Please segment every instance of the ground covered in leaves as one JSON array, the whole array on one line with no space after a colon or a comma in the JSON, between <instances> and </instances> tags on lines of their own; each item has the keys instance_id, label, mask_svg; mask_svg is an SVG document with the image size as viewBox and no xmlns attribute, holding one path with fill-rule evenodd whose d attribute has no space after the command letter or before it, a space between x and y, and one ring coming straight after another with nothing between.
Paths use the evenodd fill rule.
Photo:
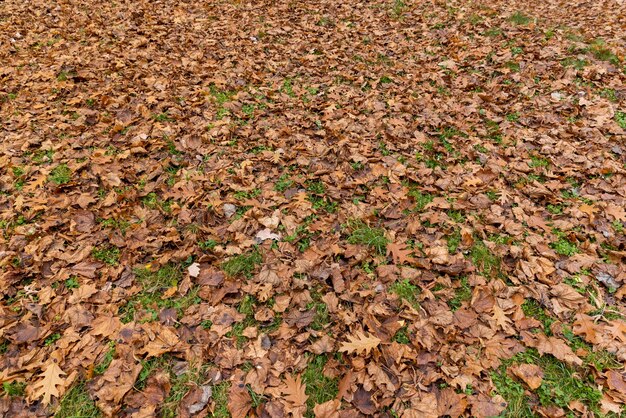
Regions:
<instances>
[{"instance_id":1,"label":"ground covered in leaves","mask_svg":"<svg viewBox=\"0 0 626 418\"><path fill-rule=\"evenodd\" d=\"M355 417L620 416L626 403L626 211L626 27L626 4L615 0L587 2L457 1L286 2L179 1L7 0L0 3L0 416L118 417Z\"/></svg>"}]
</instances>

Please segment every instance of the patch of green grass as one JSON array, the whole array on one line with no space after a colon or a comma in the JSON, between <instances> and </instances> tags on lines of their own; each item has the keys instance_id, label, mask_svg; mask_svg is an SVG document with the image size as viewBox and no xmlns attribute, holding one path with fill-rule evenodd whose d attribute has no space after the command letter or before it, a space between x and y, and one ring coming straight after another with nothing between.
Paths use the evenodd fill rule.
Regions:
<instances>
[{"instance_id":1,"label":"patch of green grass","mask_svg":"<svg viewBox=\"0 0 626 418\"><path fill-rule=\"evenodd\" d=\"M530 156L531 160L531 162L527 164L531 167L536 168L538 167L543 168L549 167L548 166L550 165L550 161L548 159L538 156L534 155L536 156Z\"/></svg>"},{"instance_id":2,"label":"patch of green grass","mask_svg":"<svg viewBox=\"0 0 626 418\"><path fill-rule=\"evenodd\" d=\"M569 257L573 256L579 252L577 246L573 243L568 240L564 237L559 237L558 240L549 244L550 247L555 250L556 253Z\"/></svg>"},{"instance_id":3,"label":"patch of green grass","mask_svg":"<svg viewBox=\"0 0 626 418\"><path fill-rule=\"evenodd\" d=\"M102 416L94 401L90 397L85 387L85 383L81 381L73 386L63 397L60 402L59 408L54 416L56 418L97 418Z\"/></svg>"},{"instance_id":4,"label":"patch of green grass","mask_svg":"<svg viewBox=\"0 0 626 418\"><path fill-rule=\"evenodd\" d=\"M604 41L597 39L592 44L590 50L596 59L609 62L614 65L619 66L620 64L620 60L618 56L612 52L610 48L605 45Z\"/></svg>"},{"instance_id":5,"label":"patch of green grass","mask_svg":"<svg viewBox=\"0 0 626 418\"><path fill-rule=\"evenodd\" d=\"M65 164L60 164L53 169L50 173L49 178L50 181L58 185L66 184L70 182L72 173L70 168Z\"/></svg>"},{"instance_id":6,"label":"patch of green grass","mask_svg":"<svg viewBox=\"0 0 626 418\"><path fill-rule=\"evenodd\" d=\"M471 300L472 294L472 289L470 285L466 276L462 276L459 280L459 286L455 288L455 296L447 302L452 311L456 311L462 306L463 302Z\"/></svg>"},{"instance_id":7,"label":"patch of green grass","mask_svg":"<svg viewBox=\"0 0 626 418\"><path fill-rule=\"evenodd\" d=\"M542 323L544 332L548 336L552 335L551 326L555 320L548 315L546 313L542 306L534 299L527 299L521 306L523 311L526 316L535 318Z\"/></svg>"},{"instance_id":8,"label":"patch of green grass","mask_svg":"<svg viewBox=\"0 0 626 418\"><path fill-rule=\"evenodd\" d=\"M358 220L348 222L348 227L351 231L348 241L351 244L365 245L375 250L378 254L383 255L386 253L386 249L389 239L385 235L384 229L380 228L373 228L369 226L362 221Z\"/></svg>"},{"instance_id":9,"label":"patch of green grass","mask_svg":"<svg viewBox=\"0 0 626 418\"><path fill-rule=\"evenodd\" d=\"M198 244L199 248L204 251L209 251L215 248L218 244L218 242L212 239L208 239L204 241L199 241Z\"/></svg>"},{"instance_id":10,"label":"patch of green grass","mask_svg":"<svg viewBox=\"0 0 626 418\"><path fill-rule=\"evenodd\" d=\"M212 387L212 395L211 399L215 406L213 412L212 417L217 418L230 418L231 415L228 408L228 395L230 386L230 382L225 381Z\"/></svg>"},{"instance_id":11,"label":"patch of green grass","mask_svg":"<svg viewBox=\"0 0 626 418\"><path fill-rule=\"evenodd\" d=\"M616 233L622 233L625 231L625 227L623 223L617 220L616 220L612 222L612 226Z\"/></svg>"},{"instance_id":12,"label":"patch of green grass","mask_svg":"<svg viewBox=\"0 0 626 418\"><path fill-rule=\"evenodd\" d=\"M13 381L11 382L3 382L2 387L2 393L7 396L11 397L24 396L25 394L26 382Z\"/></svg>"},{"instance_id":13,"label":"patch of green grass","mask_svg":"<svg viewBox=\"0 0 626 418\"><path fill-rule=\"evenodd\" d=\"M389 288L389 292L396 294L400 298L407 301L411 305L415 307L419 306L418 297L421 292L421 290L418 286L413 284L407 279L403 279L392 284Z\"/></svg>"},{"instance_id":14,"label":"patch of green grass","mask_svg":"<svg viewBox=\"0 0 626 418\"><path fill-rule=\"evenodd\" d=\"M451 234L447 235L446 239L447 243L448 251L452 254L454 254L457 250L461 242L462 238L460 231L456 228Z\"/></svg>"},{"instance_id":15,"label":"patch of green grass","mask_svg":"<svg viewBox=\"0 0 626 418\"><path fill-rule=\"evenodd\" d=\"M626 130L626 112L616 111L614 117L616 122L621 128Z\"/></svg>"},{"instance_id":16,"label":"patch of green grass","mask_svg":"<svg viewBox=\"0 0 626 418\"><path fill-rule=\"evenodd\" d=\"M525 25L529 24L532 20L530 17L519 11L516 11L509 19L510 21L518 25Z\"/></svg>"},{"instance_id":17,"label":"patch of green grass","mask_svg":"<svg viewBox=\"0 0 626 418\"><path fill-rule=\"evenodd\" d=\"M409 335L407 326L403 327L397 331L392 340L400 344L410 344L411 340Z\"/></svg>"},{"instance_id":18,"label":"patch of green grass","mask_svg":"<svg viewBox=\"0 0 626 418\"><path fill-rule=\"evenodd\" d=\"M603 88L605 89L602 89L598 92L600 96L609 100L613 102L617 102L618 101L618 97L616 91L613 89L607 88Z\"/></svg>"},{"instance_id":19,"label":"patch of green grass","mask_svg":"<svg viewBox=\"0 0 626 418\"><path fill-rule=\"evenodd\" d=\"M434 200L434 196L429 193L422 193L420 190L413 189L408 192L408 196L412 197L414 200L416 205L415 209L418 213L424 210L426 206Z\"/></svg>"},{"instance_id":20,"label":"patch of green grass","mask_svg":"<svg viewBox=\"0 0 626 418\"><path fill-rule=\"evenodd\" d=\"M242 254L233 257L222 264L222 268L228 276L235 277L241 275L247 278L251 277L257 265L262 263L263 258L259 251L256 248L255 250Z\"/></svg>"},{"instance_id":21,"label":"patch of green grass","mask_svg":"<svg viewBox=\"0 0 626 418\"><path fill-rule=\"evenodd\" d=\"M131 223L124 219L106 218L108 219L100 219L98 220L101 225L106 228L110 228L119 230L124 236L126 231L130 227Z\"/></svg>"},{"instance_id":22,"label":"patch of green grass","mask_svg":"<svg viewBox=\"0 0 626 418\"><path fill-rule=\"evenodd\" d=\"M549 212L555 215L559 215L563 213L563 206L560 204L555 205L551 204L548 204L547 207L546 207Z\"/></svg>"},{"instance_id":23,"label":"patch of green grass","mask_svg":"<svg viewBox=\"0 0 626 418\"><path fill-rule=\"evenodd\" d=\"M493 254L483 241L479 240L475 242L470 251L470 257L473 263L481 274L485 276L491 276L495 273L499 273L501 262L500 258Z\"/></svg>"},{"instance_id":24,"label":"patch of green grass","mask_svg":"<svg viewBox=\"0 0 626 418\"><path fill-rule=\"evenodd\" d=\"M248 191L234 191L233 196L238 200L243 200L252 199L259 196L261 194L261 190L259 188L255 188L255 189Z\"/></svg>"},{"instance_id":25,"label":"patch of green grass","mask_svg":"<svg viewBox=\"0 0 626 418\"><path fill-rule=\"evenodd\" d=\"M44 341L44 345L46 346L50 346L52 345L61 338L61 334L59 333L54 333L47 337Z\"/></svg>"},{"instance_id":26,"label":"patch of green grass","mask_svg":"<svg viewBox=\"0 0 626 418\"><path fill-rule=\"evenodd\" d=\"M293 97L297 96L293 90L292 80L288 78L283 81L283 84L281 88L281 92L293 98Z\"/></svg>"},{"instance_id":27,"label":"patch of green grass","mask_svg":"<svg viewBox=\"0 0 626 418\"><path fill-rule=\"evenodd\" d=\"M572 67L578 70L581 70L585 68L589 64L586 60L572 57L567 57L561 61L561 64L565 67Z\"/></svg>"},{"instance_id":28,"label":"patch of green grass","mask_svg":"<svg viewBox=\"0 0 626 418\"><path fill-rule=\"evenodd\" d=\"M541 385L533 394L542 406L557 406L569 411L569 406L572 401L578 401L585 405L594 413L599 413L599 402L603 395L598 389L591 373L584 369L574 369L550 355L540 356L536 349L528 349L525 351L517 354L509 360L504 361L498 370L492 373L491 377L497 390L509 403L509 405L503 416L520 416L525 417L535 416L531 413L529 405L533 403L525 395L525 388L522 383L507 374L506 370L508 366L521 363L538 365L544 373Z\"/></svg>"},{"instance_id":29,"label":"patch of green grass","mask_svg":"<svg viewBox=\"0 0 626 418\"><path fill-rule=\"evenodd\" d=\"M168 367L168 371L170 376L170 381L171 387L169 393L161 407L159 416L163 418L174 418L180 415L177 412L178 406L184 397L193 386L197 386L203 383L204 377L204 368L194 367L189 367L184 373L176 374L172 369Z\"/></svg>"},{"instance_id":30,"label":"patch of green grass","mask_svg":"<svg viewBox=\"0 0 626 418\"><path fill-rule=\"evenodd\" d=\"M590 351L588 355L584 357L585 362L593 367L600 372L604 372L610 369L621 369L623 365L617 358L615 354L608 352L608 351L600 349L596 351Z\"/></svg>"},{"instance_id":31,"label":"patch of green grass","mask_svg":"<svg viewBox=\"0 0 626 418\"><path fill-rule=\"evenodd\" d=\"M306 394L308 395L307 404L307 411L305 417L310 418L314 417L313 409L315 405L329 401L337 397L338 391L338 379L332 379L324 376L323 371L324 367L328 360L325 355L321 355L309 357L309 362L302 375L302 380L306 387Z\"/></svg>"},{"instance_id":32,"label":"patch of green grass","mask_svg":"<svg viewBox=\"0 0 626 418\"><path fill-rule=\"evenodd\" d=\"M108 368L112 361L114 357L115 351L115 345L116 347L115 341L110 341L108 345L109 348L102 359L99 364L95 366L94 370L94 374L99 375L104 373Z\"/></svg>"},{"instance_id":33,"label":"patch of green grass","mask_svg":"<svg viewBox=\"0 0 626 418\"><path fill-rule=\"evenodd\" d=\"M294 181L290 179L290 177L287 173L283 173L276 182L274 186L274 189L282 193L293 186L294 185Z\"/></svg>"},{"instance_id":34,"label":"patch of green grass","mask_svg":"<svg viewBox=\"0 0 626 418\"><path fill-rule=\"evenodd\" d=\"M164 113L154 114L151 116L154 121L159 122L168 122L172 120L168 114L167 112L162 112Z\"/></svg>"},{"instance_id":35,"label":"patch of green grass","mask_svg":"<svg viewBox=\"0 0 626 418\"><path fill-rule=\"evenodd\" d=\"M77 277L73 276L66 280L64 284L67 289L73 289L78 288L80 287L80 283L78 281Z\"/></svg>"},{"instance_id":36,"label":"patch of green grass","mask_svg":"<svg viewBox=\"0 0 626 418\"><path fill-rule=\"evenodd\" d=\"M502 34L502 29L497 27L493 27L488 29L484 32L484 35L490 37L494 37L498 36Z\"/></svg>"},{"instance_id":37,"label":"patch of green grass","mask_svg":"<svg viewBox=\"0 0 626 418\"><path fill-rule=\"evenodd\" d=\"M136 279L142 288L140 292L128 298L127 303L119 308L119 314L123 323L127 323L135 319L139 319L143 322L153 321L158 319L158 313L161 309L172 308L177 310L178 315L181 315L189 306L200 303L201 299L197 296L198 288L194 287L187 292L184 296L174 296L163 300L162 296L164 291L172 287L177 286L182 278L182 266L169 263L155 271L145 268L139 268L134 270ZM135 318L139 312L143 314L141 318Z\"/></svg>"},{"instance_id":38,"label":"patch of green grass","mask_svg":"<svg viewBox=\"0 0 626 418\"><path fill-rule=\"evenodd\" d=\"M116 266L118 264L120 256L120 249L114 246L108 245L102 245L93 249L91 254L93 258L104 263L112 266Z\"/></svg>"},{"instance_id":39,"label":"patch of green grass","mask_svg":"<svg viewBox=\"0 0 626 418\"><path fill-rule=\"evenodd\" d=\"M317 290L311 292L312 301L306 305L306 309L315 309L315 314L314 319L310 326L314 330L320 331L326 327L330 323L330 319L329 312L327 305L322 301L322 294Z\"/></svg>"}]
</instances>

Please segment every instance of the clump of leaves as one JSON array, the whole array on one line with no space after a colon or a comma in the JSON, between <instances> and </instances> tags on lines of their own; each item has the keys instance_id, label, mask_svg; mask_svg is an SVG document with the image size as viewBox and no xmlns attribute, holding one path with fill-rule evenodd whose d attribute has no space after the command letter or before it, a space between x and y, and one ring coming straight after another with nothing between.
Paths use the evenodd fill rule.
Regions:
<instances>
[{"instance_id":1,"label":"clump of leaves","mask_svg":"<svg viewBox=\"0 0 626 418\"><path fill-rule=\"evenodd\" d=\"M381 228L372 228L360 220L356 220L348 222L348 227L351 231L347 241L351 244L365 245L375 250L378 254L385 255L387 245L390 241L385 235L385 231Z\"/></svg>"},{"instance_id":2,"label":"clump of leaves","mask_svg":"<svg viewBox=\"0 0 626 418\"><path fill-rule=\"evenodd\" d=\"M222 264L222 268L227 275L233 277L241 275L247 278L251 277L255 267L263 261L261 253L256 248L255 250L235 256Z\"/></svg>"}]
</instances>

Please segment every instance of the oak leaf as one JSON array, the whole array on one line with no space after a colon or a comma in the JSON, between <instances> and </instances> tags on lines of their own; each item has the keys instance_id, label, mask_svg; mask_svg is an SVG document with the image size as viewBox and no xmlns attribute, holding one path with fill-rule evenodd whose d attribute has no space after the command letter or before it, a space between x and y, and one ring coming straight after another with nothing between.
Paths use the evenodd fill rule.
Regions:
<instances>
[{"instance_id":1,"label":"oak leaf","mask_svg":"<svg viewBox=\"0 0 626 418\"><path fill-rule=\"evenodd\" d=\"M51 361L40 375L42 379L34 384L31 396L29 397L33 400L37 399L41 397L43 405L48 405L50 403L52 395L58 399L62 395L61 391L56 386L65 386L65 380L62 376L66 375L56 362Z\"/></svg>"},{"instance_id":2,"label":"oak leaf","mask_svg":"<svg viewBox=\"0 0 626 418\"><path fill-rule=\"evenodd\" d=\"M380 344L381 340L371 334L368 336L361 332L356 331L355 336L348 336L349 342L343 342L340 347L339 352L344 352L360 354L364 352L365 354L369 354L372 349L377 347Z\"/></svg>"}]
</instances>

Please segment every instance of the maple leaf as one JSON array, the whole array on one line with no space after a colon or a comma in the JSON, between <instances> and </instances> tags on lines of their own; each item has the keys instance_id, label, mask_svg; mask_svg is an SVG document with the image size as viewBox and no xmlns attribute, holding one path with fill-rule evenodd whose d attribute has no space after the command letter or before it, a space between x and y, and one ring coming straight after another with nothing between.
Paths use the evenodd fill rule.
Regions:
<instances>
[{"instance_id":1,"label":"maple leaf","mask_svg":"<svg viewBox=\"0 0 626 418\"><path fill-rule=\"evenodd\" d=\"M60 390L56 387L58 386L65 387L65 381L62 376L66 375L56 362L50 361L43 372L39 375L42 379L37 382L33 385L30 398L33 400L37 399L41 397L43 406L50 404L51 398L53 396L59 399L62 394Z\"/></svg>"},{"instance_id":2,"label":"maple leaf","mask_svg":"<svg viewBox=\"0 0 626 418\"><path fill-rule=\"evenodd\" d=\"M340 347L339 352L344 352L360 354L364 352L365 354L369 354L372 349L377 347L380 344L381 340L376 337L371 335L367 336L363 333L357 331L355 336L348 336L349 342L343 342Z\"/></svg>"},{"instance_id":3,"label":"maple leaf","mask_svg":"<svg viewBox=\"0 0 626 418\"><path fill-rule=\"evenodd\" d=\"M397 264L403 264L408 261L409 261L409 257L413 250L407 249L406 244L400 243L391 243L387 245L387 255L391 255L394 263Z\"/></svg>"},{"instance_id":4,"label":"maple leaf","mask_svg":"<svg viewBox=\"0 0 626 418\"><path fill-rule=\"evenodd\" d=\"M284 382L284 385L281 391L285 396L285 400L287 400L293 407L297 408L301 407L306 406L306 402L309 396L305 394L306 389L306 385L302 383L300 374L294 379L292 375L287 375Z\"/></svg>"}]
</instances>

